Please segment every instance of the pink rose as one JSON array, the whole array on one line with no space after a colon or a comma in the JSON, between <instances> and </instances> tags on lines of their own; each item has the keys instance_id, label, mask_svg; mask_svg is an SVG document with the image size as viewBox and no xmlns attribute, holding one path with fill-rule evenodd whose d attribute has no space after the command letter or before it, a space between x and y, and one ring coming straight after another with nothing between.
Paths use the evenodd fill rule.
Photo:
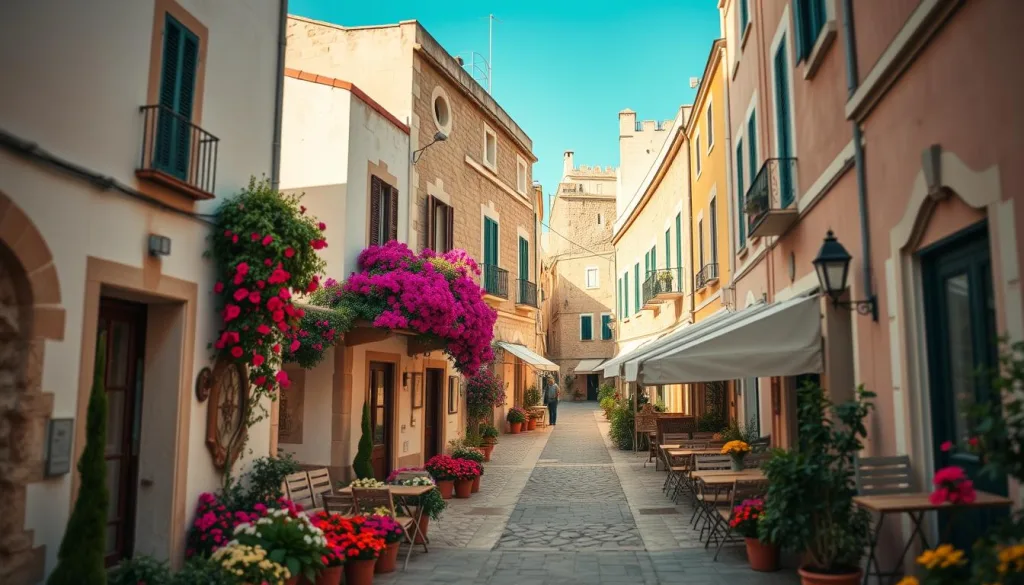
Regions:
<instances>
[{"instance_id":1,"label":"pink rose","mask_svg":"<svg viewBox=\"0 0 1024 585\"><path fill-rule=\"evenodd\" d=\"M245 288L238 288L233 295L235 301L239 302L248 297L249 293Z\"/></svg>"},{"instance_id":2,"label":"pink rose","mask_svg":"<svg viewBox=\"0 0 1024 585\"><path fill-rule=\"evenodd\" d=\"M259 304L261 300L260 294L258 292L254 291L249 294L248 298L250 303L257 304Z\"/></svg>"},{"instance_id":3,"label":"pink rose","mask_svg":"<svg viewBox=\"0 0 1024 585\"><path fill-rule=\"evenodd\" d=\"M298 340L293 340L290 345L290 351L294 353L296 351L300 348L301 344Z\"/></svg>"},{"instance_id":4,"label":"pink rose","mask_svg":"<svg viewBox=\"0 0 1024 585\"><path fill-rule=\"evenodd\" d=\"M249 273L249 265L245 262L240 262L236 267L236 273L244 275Z\"/></svg>"},{"instance_id":5,"label":"pink rose","mask_svg":"<svg viewBox=\"0 0 1024 585\"><path fill-rule=\"evenodd\" d=\"M289 246L290 247L287 247L284 253L286 257L286 258L290 258L294 257L295 253L295 249Z\"/></svg>"},{"instance_id":6,"label":"pink rose","mask_svg":"<svg viewBox=\"0 0 1024 585\"><path fill-rule=\"evenodd\" d=\"M326 224L323 222L319 222L318 225L319 230L321 231L325 231L327 228Z\"/></svg>"},{"instance_id":7,"label":"pink rose","mask_svg":"<svg viewBox=\"0 0 1024 585\"><path fill-rule=\"evenodd\" d=\"M232 357L237 358L235 359L241 358L244 352L244 351L241 346L236 346L231 349L231 353Z\"/></svg>"},{"instance_id":8,"label":"pink rose","mask_svg":"<svg viewBox=\"0 0 1024 585\"><path fill-rule=\"evenodd\" d=\"M218 294L222 293L224 289L224 284L221 282L217 282L214 287L213 291Z\"/></svg>"},{"instance_id":9,"label":"pink rose","mask_svg":"<svg viewBox=\"0 0 1024 585\"><path fill-rule=\"evenodd\" d=\"M224 317L224 321L228 322L238 317L241 313L241 309L236 305L230 304L225 307Z\"/></svg>"},{"instance_id":10,"label":"pink rose","mask_svg":"<svg viewBox=\"0 0 1024 585\"><path fill-rule=\"evenodd\" d=\"M266 235L262 240L262 245L265 247L270 245L273 241L273 237L270 235Z\"/></svg>"},{"instance_id":11,"label":"pink rose","mask_svg":"<svg viewBox=\"0 0 1024 585\"><path fill-rule=\"evenodd\" d=\"M270 333L271 332L271 328L265 324L260 324L257 328L257 332L261 335L266 335Z\"/></svg>"},{"instance_id":12,"label":"pink rose","mask_svg":"<svg viewBox=\"0 0 1024 585\"><path fill-rule=\"evenodd\" d=\"M276 377L277 382L281 385L282 388L288 388L291 383L287 374L284 370L282 370L277 372Z\"/></svg>"}]
</instances>

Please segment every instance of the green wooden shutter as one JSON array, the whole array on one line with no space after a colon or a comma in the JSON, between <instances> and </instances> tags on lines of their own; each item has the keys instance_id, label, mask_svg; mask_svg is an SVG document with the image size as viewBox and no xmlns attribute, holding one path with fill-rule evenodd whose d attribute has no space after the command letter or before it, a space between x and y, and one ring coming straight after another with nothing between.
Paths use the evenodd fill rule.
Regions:
<instances>
[{"instance_id":1,"label":"green wooden shutter","mask_svg":"<svg viewBox=\"0 0 1024 585\"><path fill-rule=\"evenodd\" d=\"M774 56L774 60L777 131L779 167L780 197L780 206L785 209L793 202L793 183L789 165L786 160L792 156L790 113L790 96L788 92L788 61L786 55L785 35L781 42Z\"/></svg>"},{"instance_id":2,"label":"green wooden shutter","mask_svg":"<svg viewBox=\"0 0 1024 585\"><path fill-rule=\"evenodd\" d=\"M621 319L623 315L622 306L623 295L622 294L622 279L621 277L617 279L617 316Z\"/></svg>"},{"instance_id":3,"label":"green wooden shutter","mask_svg":"<svg viewBox=\"0 0 1024 585\"><path fill-rule=\"evenodd\" d=\"M168 14L165 21L159 103L161 107L157 114L157 130L153 163L155 167L184 180L188 177L191 136L191 122L198 65L199 40L196 36Z\"/></svg>"},{"instance_id":4,"label":"green wooden shutter","mask_svg":"<svg viewBox=\"0 0 1024 585\"><path fill-rule=\"evenodd\" d=\"M739 34L742 36L750 20L749 9L749 0L740 0L740 27Z\"/></svg>"},{"instance_id":5,"label":"green wooden shutter","mask_svg":"<svg viewBox=\"0 0 1024 585\"><path fill-rule=\"evenodd\" d=\"M602 315L601 320L602 331L601 332L601 340L608 340L612 339L611 321L611 317L608 315Z\"/></svg>"},{"instance_id":6,"label":"green wooden shutter","mask_svg":"<svg viewBox=\"0 0 1024 585\"><path fill-rule=\"evenodd\" d=\"M653 246L650 251L651 262L650 263L649 272L653 273L657 270L656 253L656 246ZM650 274L647 275L650 276Z\"/></svg>"},{"instance_id":7,"label":"green wooden shutter","mask_svg":"<svg viewBox=\"0 0 1024 585\"><path fill-rule=\"evenodd\" d=\"M593 327L592 319L592 315L581 315L581 340L592 340L593 338L592 325Z\"/></svg>"},{"instance_id":8,"label":"green wooden shutter","mask_svg":"<svg viewBox=\"0 0 1024 585\"><path fill-rule=\"evenodd\" d=\"M498 226L496 222L490 218L485 218L485 231L484 260L485 265L497 266L498 262Z\"/></svg>"},{"instance_id":9,"label":"green wooden shutter","mask_svg":"<svg viewBox=\"0 0 1024 585\"><path fill-rule=\"evenodd\" d=\"M679 287L679 291L682 292L683 274L682 240L681 235L681 213L676 216L675 222L676 236L677 276L677 280Z\"/></svg>"},{"instance_id":10,"label":"green wooden shutter","mask_svg":"<svg viewBox=\"0 0 1024 585\"><path fill-rule=\"evenodd\" d=\"M756 111L753 111L747 125L747 130L749 159L748 163L749 165L751 182L753 183L758 173L757 140Z\"/></svg>"},{"instance_id":11,"label":"green wooden shutter","mask_svg":"<svg viewBox=\"0 0 1024 585\"><path fill-rule=\"evenodd\" d=\"M671 227L665 231L665 244L666 260L665 269L667 270L671 268L671 256L670 237Z\"/></svg>"},{"instance_id":12,"label":"green wooden shutter","mask_svg":"<svg viewBox=\"0 0 1024 585\"><path fill-rule=\"evenodd\" d=\"M529 275L529 243L525 238L519 237L519 279L524 282L528 282L530 280Z\"/></svg>"},{"instance_id":13,"label":"green wooden shutter","mask_svg":"<svg viewBox=\"0 0 1024 585\"><path fill-rule=\"evenodd\" d=\"M624 303L623 318L626 317L629 310L630 305L629 300L629 275L628 268L624 275Z\"/></svg>"},{"instance_id":14,"label":"green wooden shutter","mask_svg":"<svg viewBox=\"0 0 1024 585\"><path fill-rule=\"evenodd\" d=\"M737 140L736 158L735 165L737 176L737 208L738 238L739 248L745 247L746 243L745 199L744 184L743 155L743 151L742 140Z\"/></svg>"},{"instance_id":15,"label":"green wooden shutter","mask_svg":"<svg viewBox=\"0 0 1024 585\"><path fill-rule=\"evenodd\" d=\"M637 313L640 311L640 274L639 261L634 266L634 312Z\"/></svg>"},{"instance_id":16,"label":"green wooden shutter","mask_svg":"<svg viewBox=\"0 0 1024 585\"><path fill-rule=\"evenodd\" d=\"M717 242L718 238L717 225L717 198L713 198L710 202L710 210L709 214L710 218L709 229L709 233L710 263L718 263L718 249Z\"/></svg>"}]
</instances>

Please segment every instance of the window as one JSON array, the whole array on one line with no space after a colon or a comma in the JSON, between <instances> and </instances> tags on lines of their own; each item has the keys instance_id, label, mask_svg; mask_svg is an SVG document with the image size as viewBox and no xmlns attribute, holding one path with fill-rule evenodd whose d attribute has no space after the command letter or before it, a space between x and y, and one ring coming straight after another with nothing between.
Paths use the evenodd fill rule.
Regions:
<instances>
[{"instance_id":1,"label":"window","mask_svg":"<svg viewBox=\"0 0 1024 585\"><path fill-rule=\"evenodd\" d=\"M589 341L593 339L593 316L588 314L580 315L580 340L585 341Z\"/></svg>"},{"instance_id":2,"label":"window","mask_svg":"<svg viewBox=\"0 0 1024 585\"><path fill-rule=\"evenodd\" d=\"M714 144L713 115L713 108L712 97L709 93L708 100L708 105L706 113L706 124L707 146L708 153L710 153Z\"/></svg>"},{"instance_id":3,"label":"window","mask_svg":"<svg viewBox=\"0 0 1024 585\"><path fill-rule=\"evenodd\" d=\"M529 259L529 241L520 236L519 239L519 280L522 282L530 282Z\"/></svg>"},{"instance_id":4,"label":"window","mask_svg":"<svg viewBox=\"0 0 1024 585\"><path fill-rule=\"evenodd\" d=\"M603 217L601 213L598 213L597 216L597 225L603 225Z\"/></svg>"},{"instance_id":5,"label":"window","mask_svg":"<svg viewBox=\"0 0 1024 585\"><path fill-rule=\"evenodd\" d=\"M186 181L189 174L190 148L193 144L191 123L193 111L195 86L198 69L199 38L172 17L166 14L159 98L159 106L153 163L155 168Z\"/></svg>"},{"instance_id":6,"label":"window","mask_svg":"<svg viewBox=\"0 0 1024 585\"><path fill-rule=\"evenodd\" d=\"M677 281L681 288L683 281L683 263L682 248L681 225L682 225L681 218L681 213L678 213L675 219L676 239L676 255L678 267L677 268ZM683 292L682 287L679 292Z\"/></svg>"},{"instance_id":7,"label":"window","mask_svg":"<svg viewBox=\"0 0 1024 585\"><path fill-rule=\"evenodd\" d=\"M612 340L611 315L605 313L601 315L601 340Z\"/></svg>"},{"instance_id":8,"label":"window","mask_svg":"<svg viewBox=\"0 0 1024 585\"><path fill-rule=\"evenodd\" d=\"M640 277L640 266L638 261L634 267L634 313L639 313L640 309L640 286L641 282Z\"/></svg>"},{"instance_id":9,"label":"window","mask_svg":"<svg viewBox=\"0 0 1024 585\"><path fill-rule=\"evenodd\" d=\"M705 267L704 258L704 243L703 222L703 218L698 221L697 231L698 229L699 251L698 260L701 268Z\"/></svg>"},{"instance_id":10,"label":"window","mask_svg":"<svg viewBox=\"0 0 1024 585\"><path fill-rule=\"evenodd\" d=\"M526 161L517 154L517 191L520 193L525 195L527 191L528 175L528 169Z\"/></svg>"},{"instance_id":11,"label":"window","mask_svg":"<svg viewBox=\"0 0 1024 585\"><path fill-rule=\"evenodd\" d=\"M382 245L389 241L397 239L398 231L398 190L375 175L371 175L370 194L370 224L369 245Z\"/></svg>"},{"instance_id":12,"label":"window","mask_svg":"<svg viewBox=\"0 0 1024 585\"><path fill-rule=\"evenodd\" d=\"M701 143L699 133L695 138L695 168L696 174L698 177L701 173Z\"/></svg>"},{"instance_id":13,"label":"window","mask_svg":"<svg viewBox=\"0 0 1024 585\"><path fill-rule=\"evenodd\" d=\"M451 109L446 95L444 95L443 90L439 91L435 90L435 94L433 100L433 108L434 120L438 130L446 133L450 133L451 121ZM436 89L440 90L440 87Z\"/></svg>"},{"instance_id":14,"label":"window","mask_svg":"<svg viewBox=\"0 0 1024 585\"><path fill-rule=\"evenodd\" d=\"M493 170L496 170L497 166L497 138L495 132L490 127L485 125L484 148L483 156L485 164Z\"/></svg>"},{"instance_id":15,"label":"window","mask_svg":"<svg viewBox=\"0 0 1024 585\"><path fill-rule=\"evenodd\" d=\"M793 4L794 14L795 35L797 54L797 62L810 57L817 39L827 20L826 4L825 0L794 0Z\"/></svg>"},{"instance_id":16,"label":"window","mask_svg":"<svg viewBox=\"0 0 1024 585\"><path fill-rule=\"evenodd\" d=\"M717 263L718 258L717 255L717 198L712 198L710 202L710 217L709 221L710 237L710 263Z\"/></svg>"},{"instance_id":17,"label":"window","mask_svg":"<svg viewBox=\"0 0 1024 585\"><path fill-rule=\"evenodd\" d=\"M750 21L749 0L740 0L740 29L739 33L741 37L744 33L746 28Z\"/></svg>"},{"instance_id":18,"label":"window","mask_svg":"<svg viewBox=\"0 0 1024 585\"><path fill-rule=\"evenodd\" d=\"M617 314L620 319L624 316L623 305L623 279L620 277L617 281Z\"/></svg>"},{"instance_id":19,"label":"window","mask_svg":"<svg viewBox=\"0 0 1024 585\"><path fill-rule=\"evenodd\" d=\"M599 272L597 267L588 267L585 269L586 287L588 289L595 289L599 287Z\"/></svg>"},{"instance_id":20,"label":"window","mask_svg":"<svg viewBox=\"0 0 1024 585\"><path fill-rule=\"evenodd\" d=\"M428 197L428 206L427 241L428 247L437 252L446 252L454 248L453 241L453 224L454 212L453 208L434 197Z\"/></svg>"},{"instance_id":21,"label":"window","mask_svg":"<svg viewBox=\"0 0 1024 585\"><path fill-rule=\"evenodd\" d=\"M773 59L774 66L775 121L777 148L777 157L784 160L794 157L791 120L791 97L789 91L789 73L785 34L782 39ZM780 208L786 208L794 201L794 183L792 175L791 166L783 162L779 164L779 174Z\"/></svg>"},{"instance_id":22,"label":"window","mask_svg":"<svg viewBox=\"0 0 1024 585\"><path fill-rule=\"evenodd\" d=\"M484 262L485 266L497 266L499 259L498 251L499 247L498 243L499 241L498 223L493 219L489 217L484 217Z\"/></svg>"},{"instance_id":23,"label":"window","mask_svg":"<svg viewBox=\"0 0 1024 585\"><path fill-rule=\"evenodd\" d=\"M743 145L742 144L742 139L737 139L735 168L736 166L737 206L737 228L739 248L744 248L746 244L746 234L745 207Z\"/></svg>"}]
</instances>

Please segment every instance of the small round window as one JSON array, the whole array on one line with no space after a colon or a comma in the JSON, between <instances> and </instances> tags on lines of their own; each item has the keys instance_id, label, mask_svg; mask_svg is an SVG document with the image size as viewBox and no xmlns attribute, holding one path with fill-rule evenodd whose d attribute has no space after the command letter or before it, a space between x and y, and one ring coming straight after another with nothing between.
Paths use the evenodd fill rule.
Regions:
<instances>
[{"instance_id":1,"label":"small round window","mask_svg":"<svg viewBox=\"0 0 1024 585\"><path fill-rule=\"evenodd\" d=\"M451 134L452 116L450 102L446 94L442 88L439 86L435 88L432 97L432 103L434 120L438 130L446 134Z\"/></svg>"}]
</instances>

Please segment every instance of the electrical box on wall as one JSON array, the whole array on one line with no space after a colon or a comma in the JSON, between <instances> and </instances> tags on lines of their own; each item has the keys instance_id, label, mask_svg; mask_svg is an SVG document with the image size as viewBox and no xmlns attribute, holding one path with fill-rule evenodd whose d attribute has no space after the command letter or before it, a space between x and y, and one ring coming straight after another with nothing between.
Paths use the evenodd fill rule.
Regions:
<instances>
[{"instance_id":1,"label":"electrical box on wall","mask_svg":"<svg viewBox=\"0 0 1024 585\"><path fill-rule=\"evenodd\" d=\"M406 454L409 450L409 441L404 441L402 444L402 452Z\"/></svg>"}]
</instances>

